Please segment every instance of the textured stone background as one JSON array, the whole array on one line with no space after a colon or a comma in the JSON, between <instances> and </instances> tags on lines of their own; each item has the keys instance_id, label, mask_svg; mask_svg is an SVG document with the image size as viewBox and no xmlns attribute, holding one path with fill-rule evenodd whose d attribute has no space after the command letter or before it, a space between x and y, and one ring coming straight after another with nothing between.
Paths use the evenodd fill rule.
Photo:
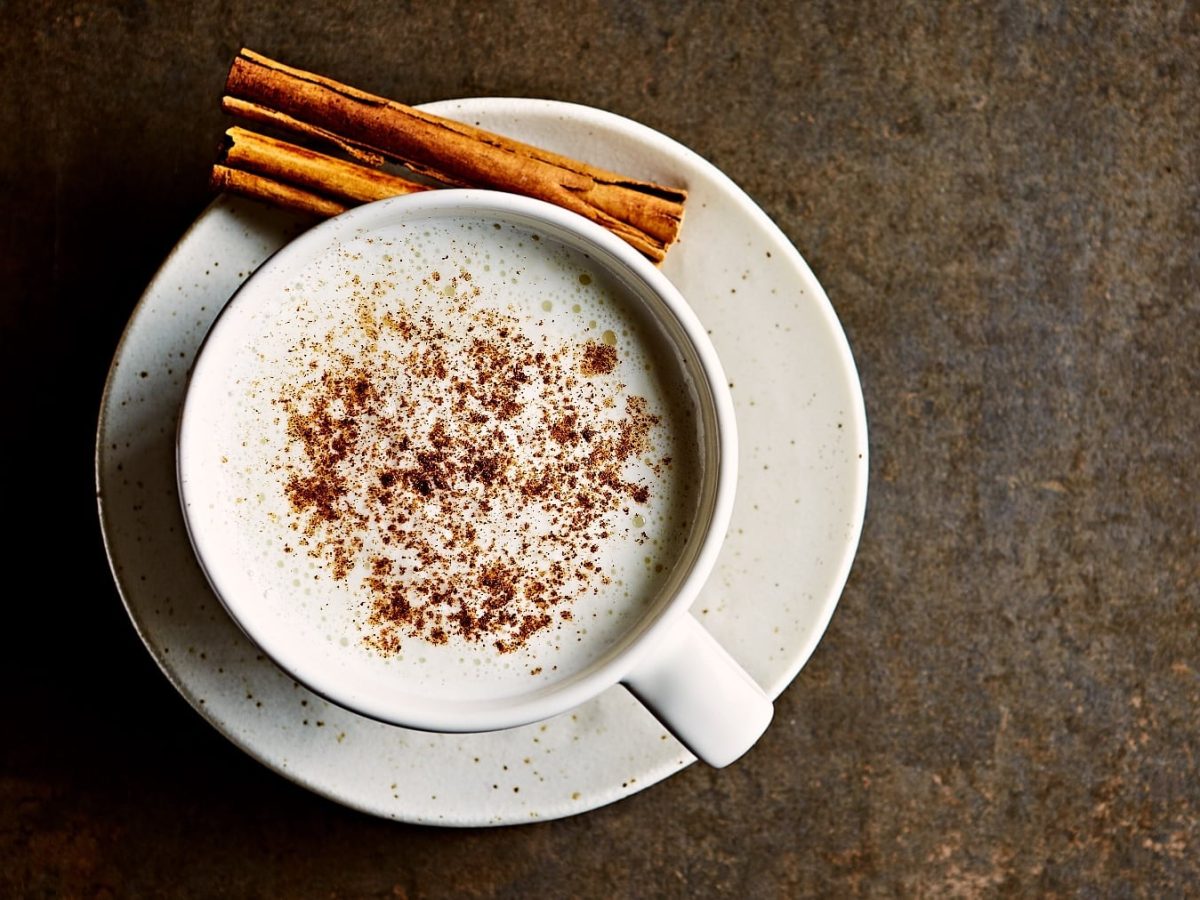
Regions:
<instances>
[{"instance_id":1,"label":"textured stone background","mask_svg":"<svg viewBox=\"0 0 1200 900\"><path fill-rule=\"evenodd\" d=\"M1200 492L1195 481L1200 423L1200 7L1195 0L1120 6L1057 3L732 5L635 3L331 3L273 10L236 2L0 3L0 287L3 294L4 518L21 533L4 557L33 587L6 593L0 786L0 895L163 896L1063 895L1176 896L1196 891L1200 872ZM469 95L539 95L609 108L673 135L733 175L793 239L825 285L846 327L863 376L872 440L872 489L860 556L826 639L778 706L776 723L749 757L722 773L695 767L624 802L571 820L497 831L443 832L375 821L308 794L250 761L186 708L139 645L111 586L96 525L90 469L95 416L105 369L130 308L161 259L207 201L205 174L224 123L215 103L228 62L241 44L410 102ZM53 565L30 565L49 548Z\"/></svg>"}]
</instances>

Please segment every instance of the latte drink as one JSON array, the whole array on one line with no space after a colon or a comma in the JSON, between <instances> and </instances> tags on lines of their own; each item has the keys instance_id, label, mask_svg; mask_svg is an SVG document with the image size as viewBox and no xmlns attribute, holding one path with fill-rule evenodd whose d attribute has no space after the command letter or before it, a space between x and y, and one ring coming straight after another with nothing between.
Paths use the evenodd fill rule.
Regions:
<instances>
[{"instance_id":1,"label":"latte drink","mask_svg":"<svg viewBox=\"0 0 1200 900\"><path fill-rule=\"evenodd\" d=\"M223 357L219 377L221 401L188 436L189 481L203 490L183 493L194 538L202 535L205 555L236 574L238 605L260 633L286 633L291 650L358 678L428 698L487 703L561 685L615 654L670 591L701 506L704 437L687 360L639 298L595 260L536 227L445 214L366 231L289 273L287 283L238 321L241 352Z\"/></svg>"}]
</instances>

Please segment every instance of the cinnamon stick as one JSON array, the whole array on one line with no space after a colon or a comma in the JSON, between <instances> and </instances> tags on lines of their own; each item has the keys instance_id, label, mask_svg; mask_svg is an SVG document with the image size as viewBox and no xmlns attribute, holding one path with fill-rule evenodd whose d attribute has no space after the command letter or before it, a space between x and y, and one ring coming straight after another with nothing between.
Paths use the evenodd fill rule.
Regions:
<instances>
[{"instance_id":1,"label":"cinnamon stick","mask_svg":"<svg viewBox=\"0 0 1200 900\"><path fill-rule=\"evenodd\" d=\"M296 211L326 217L331 217L347 211L346 205L306 190L276 181L268 177L218 164L214 166L210 175L210 184L215 190L227 191Z\"/></svg>"},{"instance_id":2,"label":"cinnamon stick","mask_svg":"<svg viewBox=\"0 0 1200 900\"><path fill-rule=\"evenodd\" d=\"M225 108L311 136L333 141L344 149L385 157L450 185L481 187L524 194L568 208L606 227L658 263L679 233L686 191L629 178L465 124L446 119L356 89L324 77L287 66L244 48L233 62L226 84Z\"/></svg>"},{"instance_id":3,"label":"cinnamon stick","mask_svg":"<svg viewBox=\"0 0 1200 900\"><path fill-rule=\"evenodd\" d=\"M429 187L380 170L358 165L271 137L235 127L228 129L222 163L228 167L255 173L348 203L362 203L425 190Z\"/></svg>"},{"instance_id":4,"label":"cinnamon stick","mask_svg":"<svg viewBox=\"0 0 1200 900\"><path fill-rule=\"evenodd\" d=\"M222 99L222 108L225 112L248 120L333 144L350 156L370 166L379 167L386 162L385 157L378 153L325 129L316 127L261 105L225 95Z\"/></svg>"}]
</instances>

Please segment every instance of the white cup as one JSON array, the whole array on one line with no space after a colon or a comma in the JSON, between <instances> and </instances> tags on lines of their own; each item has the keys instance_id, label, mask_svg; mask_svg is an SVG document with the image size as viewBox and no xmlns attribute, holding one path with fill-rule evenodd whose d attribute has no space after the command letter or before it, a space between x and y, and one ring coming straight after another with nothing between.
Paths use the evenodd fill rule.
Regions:
<instances>
[{"instance_id":1,"label":"white cup","mask_svg":"<svg viewBox=\"0 0 1200 900\"><path fill-rule=\"evenodd\" d=\"M180 418L177 453L179 488L185 519L196 556L218 598L249 638L294 679L337 704L372 718L410 728L439 732L477 732L503 729L541 721L574 708L619 683L625 686L694 754L713 766L726 766L753 746L771 720L772 704L761 689L689 612L713 567L730 521L737 473L737 439L731 395L715 350L691 308L669 280L642 256L606 230L573 213L539 201L490 191L444 190L386 200L363 206L316 226L275 254L242 286L213 325L195 362ZM262 615L257 596L247 588L243 563L232 555L218 518L207 514L217 501L200 459L213 451L208 438L229 404L225 376L233 360L252 351L247 342L248 323L308 265L332 253L354 236L386 233L402 224L464 216L534 229L584 253L624 287L630 303L640 303L674 345L695 390L693 400L700 427L703 480L695 524L662 592L612 648L578 676L544 687L488 700L427 698L396 685L369 683L293 638L284 619Z\"/></svg>"}]
</instances>

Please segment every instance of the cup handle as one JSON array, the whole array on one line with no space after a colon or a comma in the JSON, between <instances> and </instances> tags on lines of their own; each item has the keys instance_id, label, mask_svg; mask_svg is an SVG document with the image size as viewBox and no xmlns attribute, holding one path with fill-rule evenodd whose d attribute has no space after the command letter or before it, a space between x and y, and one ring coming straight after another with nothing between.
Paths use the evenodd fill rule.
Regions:
<instances>
[{"instance_id":1,"label":"cup handle","mask_svg":"<svg viewBox=\"0 0 1200 900\"><path fill-rule=\"evenodd\" d=\"M623 680L623 684L644 705L696 756L714 767L724 767L742 756L761 736L773 716L772 702L758 685L690 613L679 619L665 637Z\"/></svg>"}]
</instances>

